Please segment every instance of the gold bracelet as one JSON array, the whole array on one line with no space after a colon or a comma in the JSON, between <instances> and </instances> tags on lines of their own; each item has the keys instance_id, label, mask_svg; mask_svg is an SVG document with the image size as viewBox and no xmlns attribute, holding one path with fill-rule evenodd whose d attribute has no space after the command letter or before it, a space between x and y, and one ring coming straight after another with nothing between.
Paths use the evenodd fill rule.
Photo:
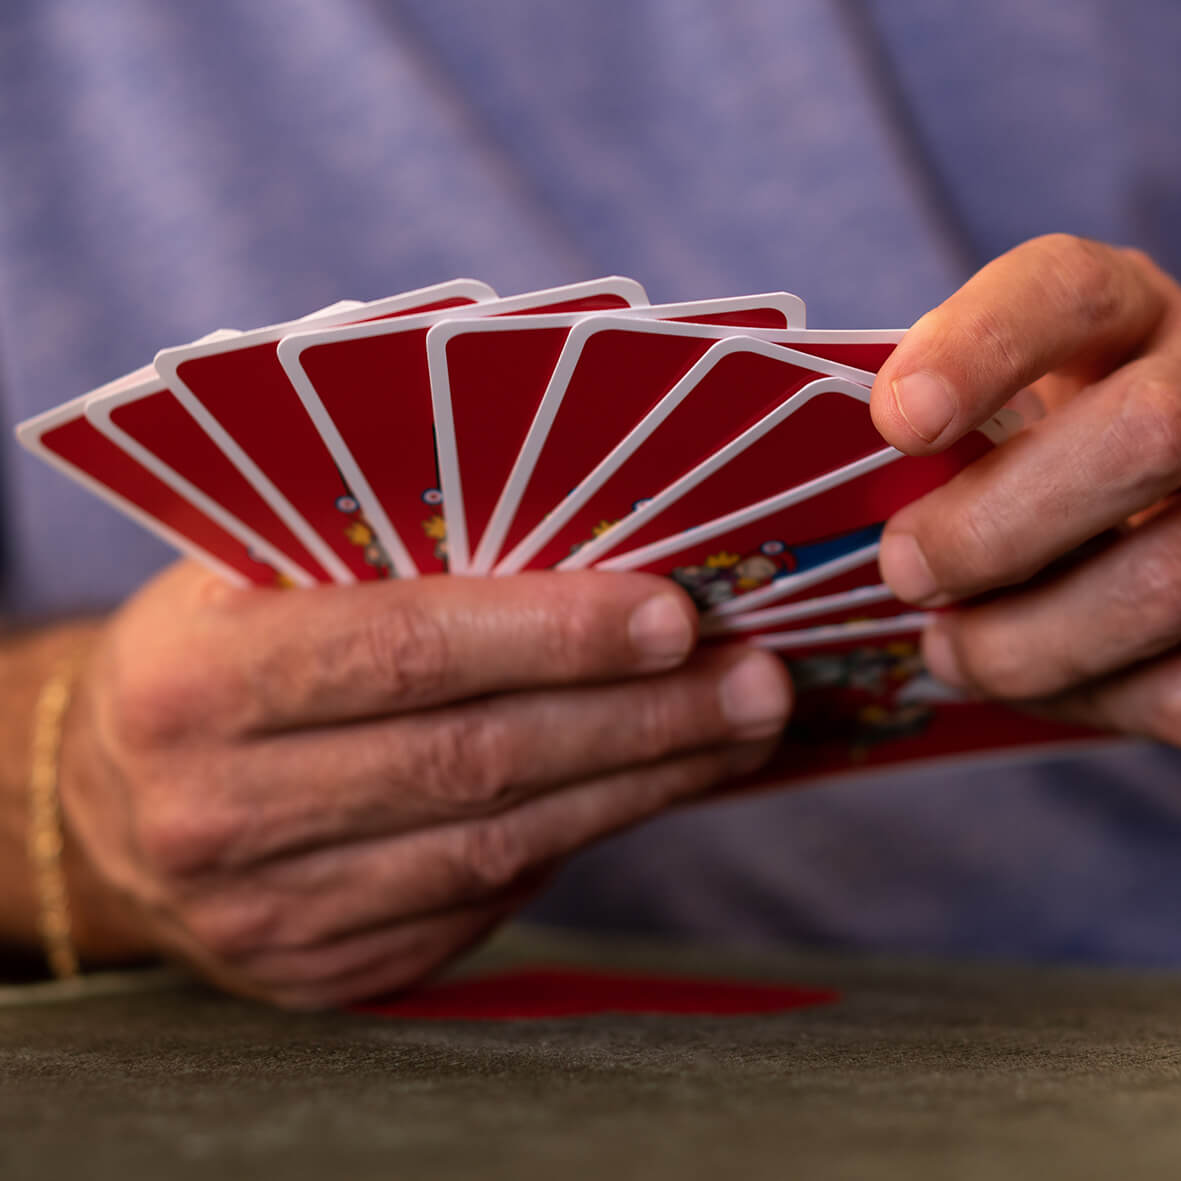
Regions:
<instances>
[{"instance_id":1,"label":"gold bracelet","mask_svg":"<svg viewBox=\"0 0 1181 1181\"><path fill-rule=\"evenodd\" d=\"M59 791L60 757L65 716L71 700L78 663L77 655L63 660L45 682L37 700L33 717L29 793L28 851L39 909L39 926L47 959L54 976L64 980L79 977L79 961L73 938L68 895L62 861L64 840Z\"/></svg>"}]
</instances>

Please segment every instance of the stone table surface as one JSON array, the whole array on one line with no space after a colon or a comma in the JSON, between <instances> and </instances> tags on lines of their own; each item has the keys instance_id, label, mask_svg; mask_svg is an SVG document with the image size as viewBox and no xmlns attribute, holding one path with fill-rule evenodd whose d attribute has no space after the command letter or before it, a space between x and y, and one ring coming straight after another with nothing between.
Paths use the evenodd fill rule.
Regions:
<instances>
[{"instance_id":1,"label":"stone table surface","mask_svg":"<svg viewBox=\"0 0 1181 1181\"><path fill-rule=\"evenodd\" d=\"M780 1014L733 1017L605 1015L506 1022L421 1021L341 1014L289 1014L219 996L176 977L95 978L79 996L63 997L51 987L0 990L0 1178L99 1179L227 1178L592 1178L874 1178L939 1179L1181 1178L1181 978L1088 970L889 961L582 939L517 928L504 932L461 970L544 962L818 985L839 989L839 1002Z\"/></svg>"}]
</instances>

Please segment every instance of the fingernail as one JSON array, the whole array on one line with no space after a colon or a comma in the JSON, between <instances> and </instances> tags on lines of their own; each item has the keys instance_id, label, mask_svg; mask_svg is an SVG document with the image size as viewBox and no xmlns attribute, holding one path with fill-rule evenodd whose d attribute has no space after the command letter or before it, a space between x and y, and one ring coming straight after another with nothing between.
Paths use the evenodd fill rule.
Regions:
<instances>
[{"instance_id":1,"label":"fingernail","mask_svg":"<svg viewBox=\"0 0 1181 1181\"><path fill-rule=\"evenodd\" d=\"M676 597L668 594L661 594L647 600L634 610L629 621L629 634L632 644L647 668L664 668L678 666L687 656L693 644L693 629L684 609Z\"/></svg>"},{"instance_id":2,"label":"fingernail","mask_svg":"<svg viewBox=\"0 0 1181 1181\"><path fill-rule=\"evenodd\" d=\"M914 433L927 442L933 442L951 422L955 412L955 400L949 385L940 375L927 371L921 371L896 380L891 385L897 408Z\"/></svg>"},{"instance_id":3,"label":"fingernail","mask_svg":"<svg viewBox=\"0 0 1181 1181\"><path fill-rule=\"evenodd\" d=\"M954 645L946 629L936 622L924 633L922 649L923 658L929 672L942 683L953 688L962 689L968 687Z\"/></svg>"},{"instance_id":4,"label":"fingernail","mask_svg":"<svg viewBox=\"0 0 1181 1181\"><path fill-rule=\"evenodd\" d=\"M778 659L768 653L753 651L728 670L722 679L719 688L720 705L723 715L738 737L751 740L771 736L783 727L786 721L790 703L784 673Z\"/></svg>"},{"instance_id":5,"label":"fingernail","mask_svg":"<svg viewBox=\"0 0 1181 1181\"><path fill-rule=\"evenodd\" d=\"M906 602L920 604L936 595L938 586L927 560L915 537L907 533L887 533L882 537L879 553L879 567L882 578L898 598Z\"/></svg>"}]
</instances>

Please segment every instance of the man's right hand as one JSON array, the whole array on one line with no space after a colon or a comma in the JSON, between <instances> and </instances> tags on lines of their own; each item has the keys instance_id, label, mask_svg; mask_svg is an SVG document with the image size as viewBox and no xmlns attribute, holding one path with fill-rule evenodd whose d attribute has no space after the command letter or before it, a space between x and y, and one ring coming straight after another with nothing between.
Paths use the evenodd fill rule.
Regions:
<instances>
[{"instance_id":1,"label":"man's right hand","mask_svg":"<svg viewBox=\"0 0 1181 1181\"><path fill-rule=\"evenodd\" d=\"M769 754L789 712L790 689L779 660L750 648L694 651L696 616L686 596L663 579L637 574L531 574L493 580L449 577L293 592L234 590L189 563L180 563L150 584L112 618L83 673L65 735L61 784L66 827L88 871L150 947L183 959L224 988L294 1007L337 1005L405 986L445 962L518 905L555 861L590 841L757 768Z\"/></svg>"}]
</instances>

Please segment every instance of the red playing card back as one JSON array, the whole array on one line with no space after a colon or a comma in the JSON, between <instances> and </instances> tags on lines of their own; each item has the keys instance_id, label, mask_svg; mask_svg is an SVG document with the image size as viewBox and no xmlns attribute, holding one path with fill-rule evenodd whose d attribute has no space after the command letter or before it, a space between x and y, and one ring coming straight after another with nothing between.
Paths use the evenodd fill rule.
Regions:
<instances>
[{"instance_id":1,"label":"red playing card back","mask_svg":"<svg viewBox=\"0 0 1181 1181\"><path fill-rule=\"evenodd\" d=\"M280 580L274 569L254 559L244 545L108 439L84 417L79 408L79 416L40 434L40 444L203 552L209 554L250 582L259 585L278 585Z\"/></svg>"},{"instance_id":2,"label":"red playing card back","mask_svg":"<svg viewBox=\"0 0 1181 1181\"><path fill-rule=\"evenodd\" d=\"M532 328L518 332L469 332L452 337L445 345L455 449L462 474L462 497L467 556L475 552L529 429L570 331L569 327ZM449 531L454 536L452 506L448 494L446 514Z\"/></svg>"},{"instance_id":3,"label":"red playing card back","mask_svg":"<svg viewBox=\"0 0 1181 1181\"><path fill-rule=\"evenodd\" d=\"M231 340L225 349L181 361L176 368L177 377L324 543L354 578L371 579L386 574L383 564L374 562L365 543L366 533L357 529L355 508L342 515L340 504L348 502L349 492L332 457L279 362L274 339L235 349ZM380 319L391 319L472 304L469 297L455 297L402 308Z\"/></svg>"},{"instance_id":4,"label":"red playing card back","mask_svg":"<svg viewBox=\"0 0 1181 1181\"><path fill-rule=\"evenodd\" d=\"M171 391L163 388L144 397L115 406L110 413L111 421L188 481L222 506L318 581L329 582L331 577L253 486L189 414Z\"/></svg>"},{"instance_id":5,"label":"red playing card back","mask_svg":"<svg viewBox=\"0 0 1181 1181\"><path fill-rule=\"evenodd\" d=\"M830 989L732 980L536 967L484 976L438 982L385 1001L354 1006L360 1012L405 1019L450 1020L520 1020L586 1016L602 1013L733 1016L780 1012L836 1002L840 996Z\"/></svg>"},{"instance_id":6,"label":"red playing card back","mask_svg":"<svg viewBox=\"0 0 1181 1181\"><path fill-rule=\"evenodd\" d=\"M799 389L824 375L774 356L754 350L726 352L649 435L600 485L593 494L529 561L530 568L544 568L556 565L611 524L630 514L639 502L646 501L749 428ZM842 418L841 429L827 432L803 451L822 455L830 466L840 466L844 453L851 459L864 453L868 414L862 405L860 417L853 413ZM748 473L754 482L778 484L775 491L808 478L791 479L790 465L772 462ZM876 448L884 445L869 423ZM761 498L754 493L739 502L747 504Z\"/></svg>"},{"instance_id":7,"label":"red playing card back","mask_svg":"<svg viewBox=\"0 0 1181 1181\"><path fill-rule=\"evenodd\" d=\"M716 341L713 337L669 335L612 329L594 333L586 342L567 389L523 493L500 551L505 554L518 544L671 389Z\"/></svg>"},{"instance_id":8,"label":"red playing card back","mask_svg":"<svg viewBox=\"0 0 1181 1181\"><path fill-rule=\"evenodd\" d=\"M300 363L328 417L332 420L417 569L423 574L446 570L445 530L441 511L440 479L434 449L434 418L425 341L427 326L409 331L314 344L301 350ZM605 293L530 307L513 315L603 310L629 306L620 295Z\"/></svg>"},{"instance_id":9,"label":"red playing card back","mask_svg":"<svg viewBox=\"0 0 1181 1181\"><path fill-rule=\"evenodd\" d=\"M634 550L793 488L885 447L885 442L872 423L866 403L837 390L818 393L715 471L706 476L651 519L599 554L599 561L622 548ZM720 365L709 394L733 380L733 365ZM658 449L666 436L649 440ZM618 473L626 488L626 472ZM638 453L632 459L645 463ZM610 543L610 534L602 540Z\"/></svg>"}]
</instances>

